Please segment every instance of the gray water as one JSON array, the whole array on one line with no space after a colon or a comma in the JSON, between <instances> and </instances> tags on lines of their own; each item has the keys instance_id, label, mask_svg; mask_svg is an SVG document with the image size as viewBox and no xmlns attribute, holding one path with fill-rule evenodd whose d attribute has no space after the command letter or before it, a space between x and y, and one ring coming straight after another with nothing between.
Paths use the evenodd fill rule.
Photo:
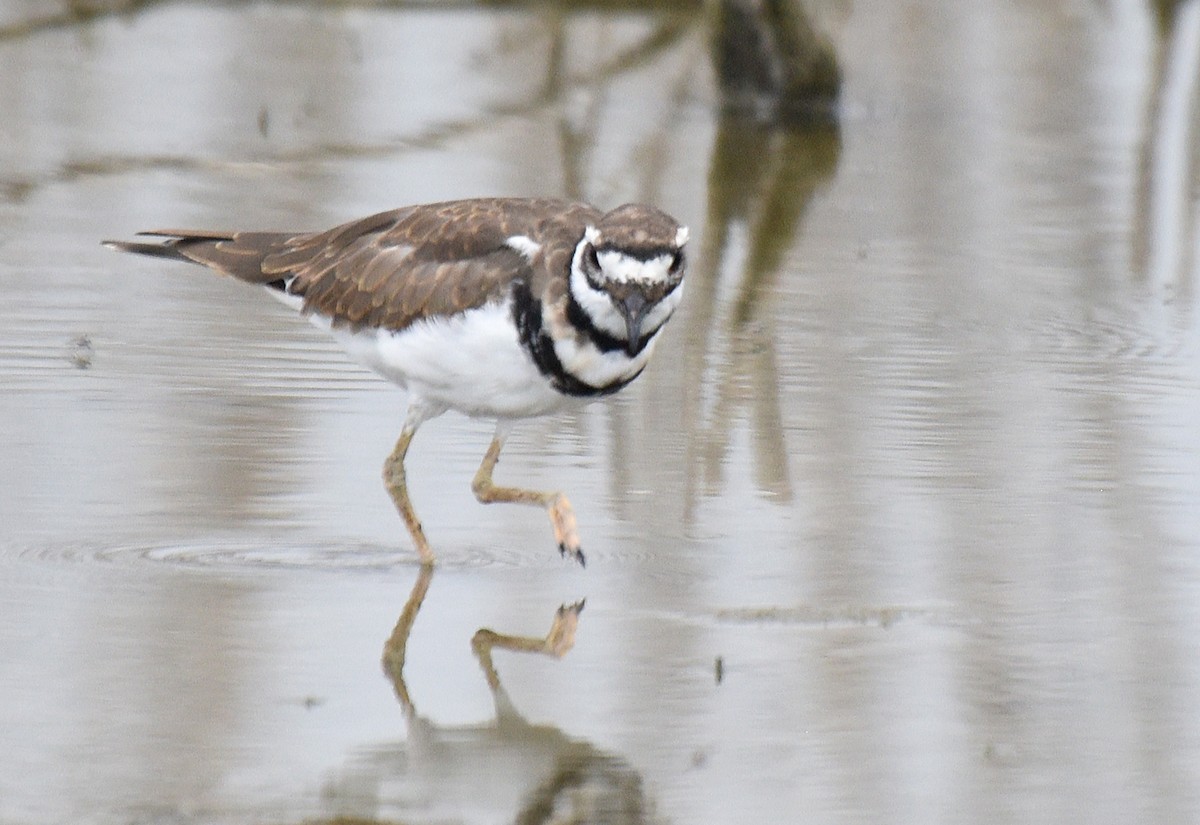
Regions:
<instances>
[{"instance_id":1,"label":"gray water","mask_svg":"<svg viewBox=\"0 0 1200 825\"><path fill-rule=\"evenodd\" d=\"M320 5L163 3L78 21L57 1L0 5L0 823L511 822L575 808L598 822L1180 823L1200 821L1200 3L814 1L814 18L835 44L846 77L839 125L781 130L719 116L699 11ZM448 415L422 428L409 459L411 492L442 565L426 580L378 476L404 415L403 393L351 364L329 339L259 293L194 268L115 255L97 241L159 226L316 229L391 206L486 193L656 202L693 228L688 294L645 376L615 399L517 429L496 480L566 490L579 514L588 568L561 561L536 509L477 505L468 485L491 435L489 424ZM556 656L494 650L490 672L471 649L477 630L542 638L562 606L587 600Z\"/></svg>"}]
</instances>

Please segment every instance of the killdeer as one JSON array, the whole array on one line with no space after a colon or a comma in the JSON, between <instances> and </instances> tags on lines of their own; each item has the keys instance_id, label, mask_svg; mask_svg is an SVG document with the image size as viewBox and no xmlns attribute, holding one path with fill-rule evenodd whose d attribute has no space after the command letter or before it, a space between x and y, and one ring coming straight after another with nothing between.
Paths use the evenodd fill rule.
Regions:
<instances>
[{"instance_id":1,"label":"killdeer","mask_svg":"<svg viewBox=\"0 0 1200 825\"><path fill-rule=\"evenodd\" d=\"M574 402L610 395L632 382L646 367L661 331L682 299L687 228L655 207L630 203L605 213L585 203L546 199L491 198L418 205L387 211L316 233L161 230L139 233L164 239L150 242L104 241L117 250L200 264L245 282L259 285L333 335L354 358L408 391L408 409L398 441L384 464L384 480L424 565L435 559L407 491L404 458L420 424L449 410L496 421L495 433L471 486L479 502L516 502L542 506L548 511L560 552L584 562L573 509L565 494L495 485L492 476L505 440L515 420L552 413Z\"/></svg>"}]
</instances>

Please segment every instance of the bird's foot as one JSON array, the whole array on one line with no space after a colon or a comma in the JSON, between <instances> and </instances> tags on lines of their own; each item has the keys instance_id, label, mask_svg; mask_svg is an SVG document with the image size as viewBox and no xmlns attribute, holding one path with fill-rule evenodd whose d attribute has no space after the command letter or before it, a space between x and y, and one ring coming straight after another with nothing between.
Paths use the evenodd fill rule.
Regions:
<instances>
[{"instance_id":1,"label":"bird's foot","mask_svg":"<svg viewBox=\"0 0 1200 825\"><path fill-rule=\"evenodd\" d=\"M561 554L565 557L569 555L577 561L582 566L586 566L586 560L582 550L577 528L576 518L572 507L566 496L560 493L553 500L548 507L548 511Z\"/></svg>"}]
</instances>

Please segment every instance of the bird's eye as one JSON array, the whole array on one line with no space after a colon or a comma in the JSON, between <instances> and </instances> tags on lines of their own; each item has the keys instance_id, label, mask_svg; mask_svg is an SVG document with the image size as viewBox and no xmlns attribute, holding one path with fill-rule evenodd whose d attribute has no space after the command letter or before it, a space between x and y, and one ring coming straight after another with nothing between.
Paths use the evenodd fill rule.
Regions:
<instances>
[{"instance_id":1,"label":"bird's eye","mask_svg":"<svg viewBox=\"0 0 1200 825\"><path fill-rule=\"evenodd\" d=\"M680 274L684 265L684 256L682 250L675 252L670 264L669 269L670 274L674 276Z\"/></svg>"},{"instance_id":2,"label":"bird's eye","mask_svg":"<svg viewBox=\"0 0 1200 825\"><path fill-rule=\"evenodd\" d=\"M596 247L590 244L586 247L585 256L585 262L591 270L598 272L601 268L598 258Z\"/></svg>"}]
</instances>

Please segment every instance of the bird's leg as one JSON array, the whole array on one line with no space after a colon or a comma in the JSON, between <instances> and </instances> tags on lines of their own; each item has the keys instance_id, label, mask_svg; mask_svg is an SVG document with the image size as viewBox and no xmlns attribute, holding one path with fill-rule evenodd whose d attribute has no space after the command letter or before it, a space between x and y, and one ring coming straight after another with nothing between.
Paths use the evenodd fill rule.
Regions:
<instances>
[{"instance_id":1,"label":"bird's leg","mask_svg":"<svg viewBox=\"0 0 1200 825\"><path fill-rule=\"evenodd\" d=\"M542 506L547 510L560 551L564 555L570 555L583 565L585 560L580 544L575 516L571 505L566 496L558 492L547 492L511 487L501 487L494 484L492 475L504 443L505 435L499 427L473 480L472 489L476 497L481 503L510 502Z\"/></svg>"},{"instance_id":2,"label":"bird's leg","mask_svg":"<svg viewBox=\"0 0 1200 825\"><path fill-rule=\"evenodd\" d=\"M415 417L410 415L392 452L384 464L383 473L384 482L411 535L421 561L422 565L433 565L435 557L424 535L421 524L413 508L407 489L404 460L410 444L420 422Z\"/></svg>"}]
</instances>

